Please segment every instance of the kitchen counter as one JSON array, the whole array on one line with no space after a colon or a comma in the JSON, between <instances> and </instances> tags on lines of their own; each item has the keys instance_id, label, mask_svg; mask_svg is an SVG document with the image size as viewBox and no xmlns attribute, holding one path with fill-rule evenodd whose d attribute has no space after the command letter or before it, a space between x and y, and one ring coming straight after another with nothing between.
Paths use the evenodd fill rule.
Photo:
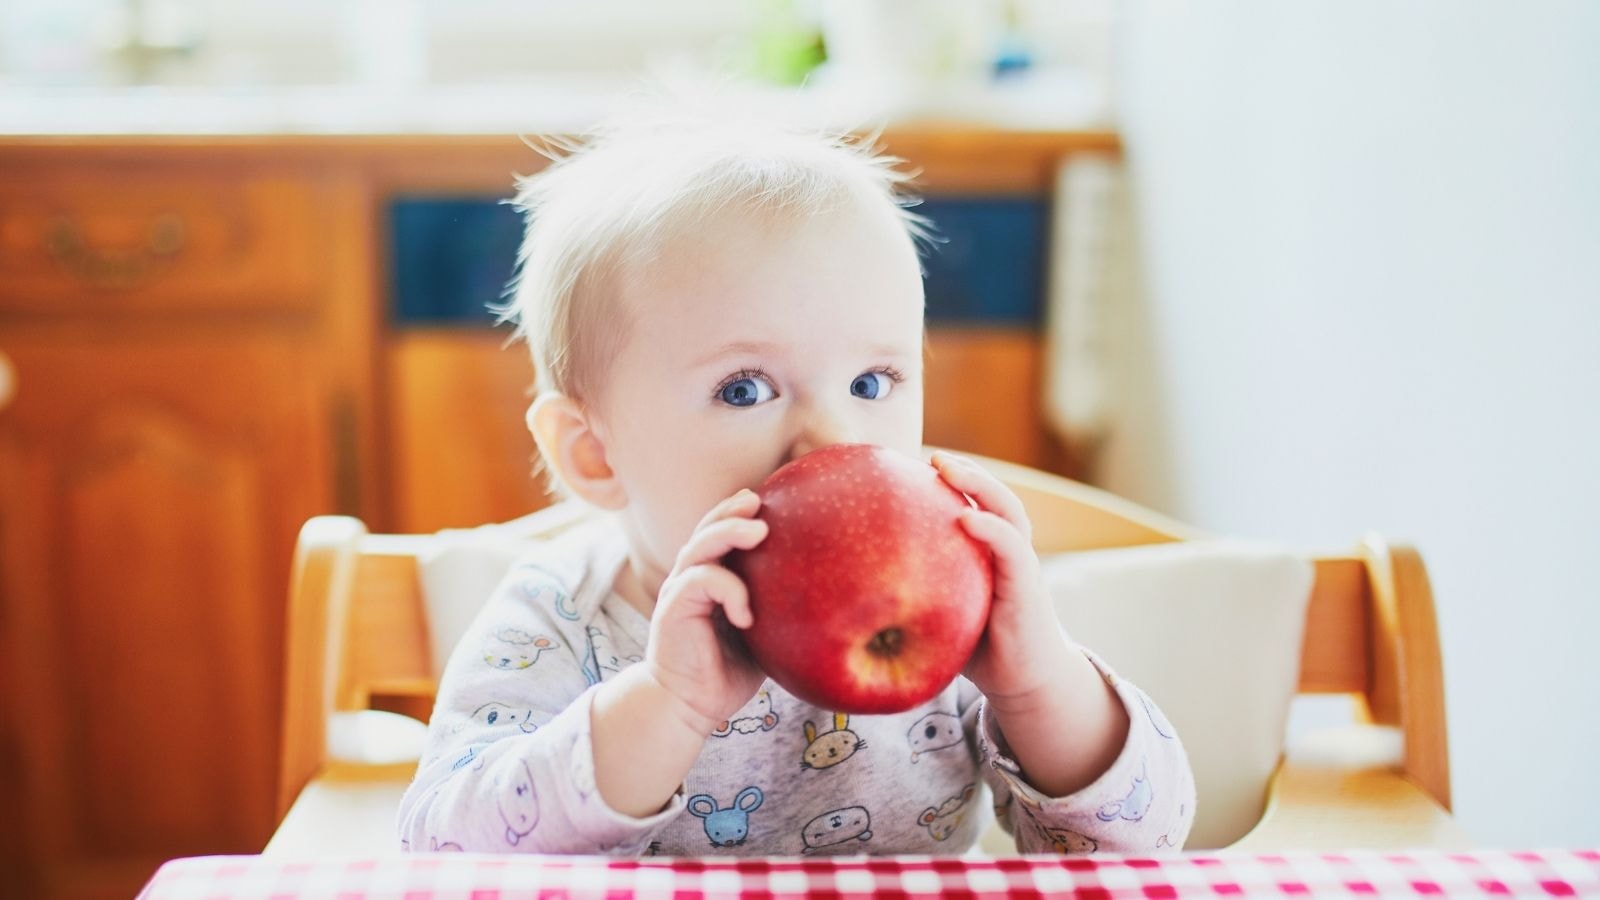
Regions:
<instances>
[{"instance_id":1,"label":"kitchen counter","mask_svg":"<svg viewBox=\"0 0 1600 900\"><path fill-rule=\"evenodd\" d=\"M569 79L510 84L427 84L410 87L359 86L347 84L262 87L6 87L0 91L0 135L243 135L497 134L575 132L619 108L636 82L607 79ZM731 111L748 110L821 127L848 128L932 126L1021 132L1107 130L1110 118L1093 84L1068 72L1039 74L991 84L938 86L915 93L842 87L798 89L743 87L723 91Z\"/></svg>"}]
</instances>

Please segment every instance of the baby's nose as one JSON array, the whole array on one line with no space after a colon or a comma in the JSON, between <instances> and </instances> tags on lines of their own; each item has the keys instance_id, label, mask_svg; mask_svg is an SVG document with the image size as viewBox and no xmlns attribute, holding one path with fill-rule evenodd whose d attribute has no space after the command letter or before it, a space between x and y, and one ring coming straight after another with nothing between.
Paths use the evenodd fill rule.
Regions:
<instances>
[{"instance_id":1,"label":"baby's nose","mask_svg":"<svg viewBox=\"0 0 1600 900\"><path fill-rule=\"evenodd\" d=\"M808 418L796 438L791 444L786 462L795 459L820 448L837 444L860 442L860 437L851 426L840 417L823 413L818 413Z\"/></svg>"},{"instance_id":2,"label":"baby's nose","mask_svg":"<svg viewBox=\"0 0 1600 900\"><path fill-rule=\"evenodd\" d=\"M807 453L837 444L861 444L861 436L851 420L849 408L841 408L824 400L813 400L812 404L801 405L796 409L800 418L789 446L789 460L796 460Z\"/></svg>"}]
</instances>

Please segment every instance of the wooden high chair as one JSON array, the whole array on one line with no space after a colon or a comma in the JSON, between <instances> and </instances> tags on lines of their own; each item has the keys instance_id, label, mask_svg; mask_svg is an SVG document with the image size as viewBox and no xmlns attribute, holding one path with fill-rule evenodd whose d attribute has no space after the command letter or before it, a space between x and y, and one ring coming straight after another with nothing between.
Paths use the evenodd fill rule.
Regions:
<instances>
[{"instance_id":1,"label":"wooden high chair","mask_svg":"<svg viewBox=\"0 0 1600 900\"><path fill-rule=\"evenodd\" d=\"M381 761L383 748L350 747L382 740L351 726L352 714L378 706L428 712L435 689L417 560L438 538L426 535L370 535L358 519L331 516L311 519L301 531L289 597L287 681L278 799L281 825L264 852L270 855L383 855L399 851L394 821L400 795L412 777L416 760ZM1423 562L1415 550L1368 536L1352 554L1314 557L1314 585L1305 622L1299 692L1350 695L1368 722L1398 728L1404 753L1397 761L1334 746L1290 750L1273 777L1262 819L1233 849L1266 852L1278 850L1471 846L1448 813L1451 803L1441 665L1432 596ZM977 458L1019 495L1033 523L1035 548L1043 554L1193 540L1208 536L1095 488L1017 465ZM584 516L582 511L564 504L519 520L530 538L558 532ZM344 748L330 755L330 724Z\"/></svg>"}]
</instances>

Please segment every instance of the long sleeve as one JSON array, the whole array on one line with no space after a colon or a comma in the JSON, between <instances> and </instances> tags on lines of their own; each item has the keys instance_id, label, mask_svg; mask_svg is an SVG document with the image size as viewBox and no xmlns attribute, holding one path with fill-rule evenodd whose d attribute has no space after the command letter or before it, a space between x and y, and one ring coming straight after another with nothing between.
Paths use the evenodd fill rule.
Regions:
<instances>
[{"instance_id":1,"label":"long sleeve","mask_svg":"<svg viewBox=\"0 0 1600 900\"><path fill-rule=\"evenodd\" d=\"M1091 784L1066 797L1047 797L1027 782L982 700L977 705L976 728L980 765L993 794L996 815L1024 853L1080 853L1100 852L1143 853L1181 849L1194 819L1195 793L1192 771L1178 734L1153 701L1133 684L1118 678L1099 658L1087 655L1122 700L1130 721L1127 740L1110 768Z\"/></svg>"},{"instance_id":2,"label":"long sleeve","mask_svg":"<svg viewBox=\"0 0 1600 900\"><path fill-rule=\"evenodd\" d=\"M399 807L398 825L402 847L412 850L459 850L473 852L604 853L635 854L644 850L655 833L685 807L682 789L661 812L647 818L632 818L609 808L595 788L589 712L597 683L639 656L630 637L600 613L595 597L574 596L570 588L581 576L566 577L547 566L522 565L512 570L471 626L445 667L422 762Z\"/></svg>"}]
</instances>

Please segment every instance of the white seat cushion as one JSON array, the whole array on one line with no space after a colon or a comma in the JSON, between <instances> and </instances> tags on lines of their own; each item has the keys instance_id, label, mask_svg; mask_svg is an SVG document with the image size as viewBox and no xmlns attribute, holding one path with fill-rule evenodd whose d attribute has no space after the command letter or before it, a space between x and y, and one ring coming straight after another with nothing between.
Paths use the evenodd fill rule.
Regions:
<instances>
[{"instance_id":1,"label":"white seat cushion","mask_svg":"<svg viewBox=\"0 0 1600 900\"><path fill-rule=\"evenodd\" d=\"M419 581L428 624L434 678L439 678L450 654L510 567L540 539L548 539L594 514L576 501L565 501L515 520L465 529L450 529L438 532L431 548L419 555Z\"/></svg>"},{"instance_id":2,"label":"white seat cushion","mask_svg":"<svg viewBox=\"0 0 1600 900\"><path fill-rule=\"evenodd\" d=\"M1196 849L1226 846L1244 835L1261 818L1268 782L1282 754L1289 708L1297 690L1305 611L1314 578L1314 565L1300 555L1267 546L1230 541L1195 541L1154 546L1063 554L1043 559L1044 575L1058 615L1072 637L1101 656L1113 669L1148 692L1177 728L1196 774L1197 816L1187 847Z\"/></svg>"}]
</instances>

